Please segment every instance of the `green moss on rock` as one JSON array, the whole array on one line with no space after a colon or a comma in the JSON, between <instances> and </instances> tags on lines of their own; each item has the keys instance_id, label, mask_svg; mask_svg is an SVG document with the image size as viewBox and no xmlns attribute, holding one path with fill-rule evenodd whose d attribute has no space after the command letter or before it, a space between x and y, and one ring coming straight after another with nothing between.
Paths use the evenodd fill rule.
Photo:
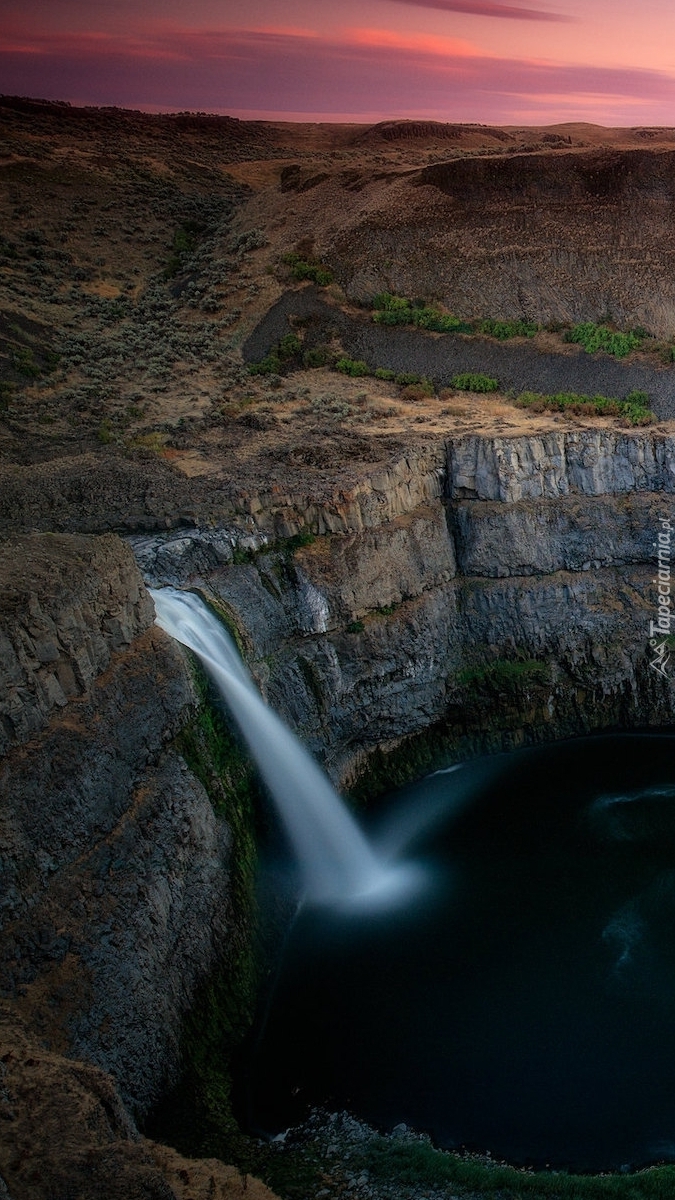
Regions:
<instances>
[{"instance_id":1,"label":"green moss on rock","mask_svg":"<svg viewBox=\"0 0 675 1200\"><path fill-rule=\"evenodd\" d=\"M247 1154L248 1140L241 1133L232 1112L232 1062L253 1021L261 967L257 938L257 914L255 883L257 859L256 814L262 794L253 766L227 723L208 678L195 659L193 666L195 685L200 701L195 717L176 739L176 747L207 791L217 815L225 819L231 834L230 880L230 936L225 957L211 977L200 988L183 1028L181 1051L182 1072L177 1083L153 1113L147 1125L149 1134L168 1141L188 1156L215 1156L234 1162Z\"/></svg>"}]
</instances>

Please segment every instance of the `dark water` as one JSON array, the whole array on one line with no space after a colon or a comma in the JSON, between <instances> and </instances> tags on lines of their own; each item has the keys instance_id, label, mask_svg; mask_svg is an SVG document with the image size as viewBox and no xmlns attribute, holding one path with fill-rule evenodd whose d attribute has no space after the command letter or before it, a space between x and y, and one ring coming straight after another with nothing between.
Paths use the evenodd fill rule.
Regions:
<instances>
[{"instance_id":1,"label":"dark water","mask_svg":"<svg viewBox=\"0 0 675 1200\"><path fill-rule=\"evenodd\" d=\"M342 914L319 908L301 913L289 940L276 992L246 1069L247 1116L251 1127L274 1134L302 1118L309 1104L344 1109L386 1129L400 1122L428 1131L441 1146L486 1150L515 1162L597 1169L675 1157L675 738L639 735L585 739L478 761L423 781L391 801L372 833L384 843L414 839L408 854L427 866L427 888L394 912ZM427 825L416 837L410 833L426 813Z\"/></svg>"}]
</instances>

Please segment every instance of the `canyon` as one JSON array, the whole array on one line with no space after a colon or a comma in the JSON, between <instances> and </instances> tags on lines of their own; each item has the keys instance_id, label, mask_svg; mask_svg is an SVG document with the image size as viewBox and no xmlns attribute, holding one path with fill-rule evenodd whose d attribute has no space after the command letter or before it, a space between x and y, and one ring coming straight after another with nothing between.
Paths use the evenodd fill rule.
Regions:
<instances>
[{"instance_id":1,"label":"canyon","mask_svg":"<svg viewBox=\"0 0 675 1200\"><path fill-rule=\"evenodd\" d=\"M363 795L474 754L606 728L667 727L672 710L673 683L650 668L649 623L654 617L654 545L675 484L675 446L671 439L643 433L553 431L536 438L468 438L431 445L363 480L357 491L302 510L284 504L283 520L310 532L304 545L272 534L279 514L260 505L252 530L244 514L227 525L130 535L14 534L4 542L3 671L3 795L12 799L3 830L3 991L36 1062L47 1052L86 1061L108 1073L129 1110L140 1120L179 1075L181 1026L201 981L221 963L246 914L234 911L228 882L232 834L176 748L176 738L194 715L199 700L183 654L154 624L145 582L195 589L208 598L235 631L263 693L340 785ZM29 1168L6 1172L11 1195L23 1195L31 1177Z\"/></svg>"},{"instance_id":2,"label":"canyon","mask_svg":"<svg viewBox=\"0 0 675 1200\"><path fill-rule=\"evenodd\" d=\"M618 317L664 336L674 330L663 208L669 196L673 131L656 131L648 150L637 131L589 131L560 129L560 145L527 131L460 130L450 140L435 128L412 135L227 123L184 125L179 138L168 119L7 103L3 110L10 155L4 166L17 231L40 225L42 255L5 253L0 483L0 879L2 1012L0 1186L11 1200L90 1195L191 1198L273 1194L249 1172L225 1094L222 1139L169 1149L163 1108L198 1061L193 1022L218 1012L233 1026L229 1052L247 1035L264 966L253 963L255 847L265 807L233 742L225 747L209 690L191 659L156 626L148 586L197 590L229 627L265 699L310 749L336 785L360 801L468 757L608 729L671 728L675 683L655 666L649 624L657 619L656 547L675 494L674 367L638 351L626 364L551 342L547 333L510 345L374 326L357 303L379 289L452 298L458 310L538 319ZM408 398L390 382L298 367L266 380L246 370L298 328L309 348L331 342L377 366L423 370L441 387L457 369L499 362L499 395ZM656 416L652 426L634 429L609 418L516 410L507 388L550 385L571 375L585 388L622 396L644 384ZM444 241L449 269L414 240L471 208L471 238L482 248L523 180L530 214L547 211L513 254L508 223L493 263ZM128 276L96 262L87 198L109 206L118 189L144 231L114 231L129 244ZM47 189L79 202L82 219L68 250L87 278L49 284L35 263L58 262L56 222L28 204ZM562 262L559 205L579 204L578 246L593 237L615 248L617 221L643 266L631 269L628 254ZM344 291L292 284L278 256L309 233ZM199 209L204 231L174 271L162 267L176 226ZM20 374L22 347L39 363L58 344L64 362L31 378ZM158 375L149 347L159 328L170 331L167 377ZM171 196L145 161L150 134L165 157ZM86 147L79 174L69 164L76 124ZM119 144L110 162L100 160L101 142L113 129ZM361 174L374 154L385 174ZM220 1011L213 997L221 983L229 995ZM411 250L390 267L393 244ZM78 320L89 340L76 345ZM561 268L550 274L551 245Z\"/></svg>"}]
</instances>

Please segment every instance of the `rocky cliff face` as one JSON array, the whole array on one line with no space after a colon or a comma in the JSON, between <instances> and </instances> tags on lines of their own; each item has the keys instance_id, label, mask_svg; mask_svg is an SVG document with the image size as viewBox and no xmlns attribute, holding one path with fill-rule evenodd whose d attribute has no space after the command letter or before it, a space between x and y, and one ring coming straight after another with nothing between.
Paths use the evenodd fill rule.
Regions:
<instances>
[{"instance_id":1,"label":"rocky cliff face","mask_svg":"<svg viewBox=\"0 0 675 1200\"><path fill-rule=\"evenodd\" d=\"M111 1077L89 1063L69 1059L47 1049L29 1035L23 1023L0 1006L0 1118L3 1122L0 1143L0 1196L14 1200L51 1200L56 1197L83 1200L105 1196L107 1200L274 1200L273 1194L259 1181L217 1160L187 1160L170 1148L141 1137L124 1109Z\"/></svg>"},{"instance_id":2,"label":"rocky cliff face","mask_svg":"<svg viewBox=\"0 0 675 1200\"><path fill-rule=\"evenodd\" d=\"M555 432L536 437L496 438L466 437L448 447L449 490L452 498L466 496L512 503L521 500L548 499L568 495L591 496L628 494L633 492L672 493L675 489L675 443L671 437L652 437L619 433L613 430L602 429L597 431Z\"/></svg>"},{"instance_id":3,"label":"rocky cliff face","mask_svg":"<svg viewBox=\"0 0 675 1200\"><path fill-rule=\"evenodd\" d=\"M52 714L64 708L68 701L86 694L94 680L108 667L115 653L126 648L152 623L152 605L130 558L121 554L118 539L107 537L88 541L56 536L48 538L10 538L0 547L3 597L0 613L0 753L6 752L12 743L23 742L43 728Z\"/></svg>"},{"instance_id":4,"label":"rocky cliff face","mask_svg":"<svg viewBox=\"0 0 675 1200\"><path fill-rule=\"evenodd\" d=\"M370 771L368 789L424 770L434 761L607 727L670 724L675 691L671 678L650 668L649 621L656 616L654 545L675 491L675 444L663 434L602 429L428 440L351 482L317 491L262 489L224 520L129 538L145 578L202 589L236 628L262 690L342 784L352 785ZM12 1066L7 1100L26 1121L27 1062L43 1065L48 1088L65 1088L97 1132L86 1161L123 1164L140 1195L180 1195L184 1173L197 1196L198 1180L134 1135L105 1098L115 1087L132 1112L144 1112L175 1075L182 1021L204 976L220 961L232 935L231 834L172 742L195 709L193 688L183 654L152 623L152 607L128 547L113 536L23 535L5 541L0 559L3 588L0 659L7 699L2 715L3 756L0 760L0 982L23 1058ZM4 1169L15 1197L42 1195L20 1170L21 1125L14 1125ZM173 1192L152 1191L155 1169ZM72 1055L92 1065L73 1068Z\"/></svg>"},{"instance_id":5,"label":"rocky cliff face","mask_svg":"<svg viewBox=\"0 0 675 1200\"><path fill-rule=\"evenodd\" d=\"M161 583L167 555L172 559L171 581L202 587L221 604L239 629L264 691L343 785L353 781L372 753L442 723L447 744L457 753L617 724L669 723L673 686L649 667L648 623L655 614L654 544L675 483L675 445L666 436L599 429L507 438L468 437L431 445L374 476L354 494L302 509L287 496L284 517L289 531L309 527L314 533L312 544L266 547L262 539L279 514L278 497L268 509L263 494L250 505L261 541L247 559L206 571L195 569L194 558L203 536L199 530L179 535L180 554L170 555L178 535L138 540L135 548L147 576Z\"/></svg>"},{"instance_id":6,"label":"rocky cliff face","mask_svg":"<svg viewBox=\"0 0 675 1200\"><path fill-rule=\"evenodd\" d=\"M137 1112L145 1110L177 1067L180 1026L199 982L208 974L227 942L231 917L228 884L229 832L216 816L204 789L169 744L194 711L195 699L184 656L153 623L153 608L128 548L116 538L26 536L3 544L0 567L6 599L2 613L2 664L7 705L3 714L4 754L0 762L0 986L33 1035L55 1051L79 1056L111 1072L125 1101Z\"/></svg>"},{"instance_id":7,"label":"rocky cliff face","mask_svg":"<svg viewBox=\"0 0 675 1200\"><path fill-rule=\"evenodd\" d=\"M479 314L510 318L517 314L534 320L596 320L604 313L623 325L644 324L660 336L669 336L675 324L675 296L672 283L672 199L675 192L675 156L671 150L605 149L466 159L433 164L390 184L385 195L377 185L364 189L350 206L348 196L327 237L323 209L334 203L335 181L323 183L310 196L315 215L321 212L324 252L351 298L366 301L383 289L410 296L435 294L463 317ZM298 225L303 219L311 230L318 219L299 197Z\"/></svg>"}]
</instances>

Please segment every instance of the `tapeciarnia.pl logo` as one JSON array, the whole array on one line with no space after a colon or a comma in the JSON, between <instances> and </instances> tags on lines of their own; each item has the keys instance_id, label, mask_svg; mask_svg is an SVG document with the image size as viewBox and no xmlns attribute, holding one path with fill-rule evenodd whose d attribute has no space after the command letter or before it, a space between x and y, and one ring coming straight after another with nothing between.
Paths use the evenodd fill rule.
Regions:
<instances>
[{"instance_id":1,"label":"tapeciarnia.pl logo","mask_svg":"<svg viewBox=\"0 0 675 1200\"><path fill-rule=\"evenodd\" d=\"M658 565L657 576L651 581L657 586L657 621L651 620L649 626L649 644L653 654L649 666L664 678L668 678L667 666L670 659L668 643L673 617L673 610L671 590L671 542L673 530L669 518L662 518L660 522L661 528L658 534L658 540L654 543Z\"/></svg>"}]
</instances>

